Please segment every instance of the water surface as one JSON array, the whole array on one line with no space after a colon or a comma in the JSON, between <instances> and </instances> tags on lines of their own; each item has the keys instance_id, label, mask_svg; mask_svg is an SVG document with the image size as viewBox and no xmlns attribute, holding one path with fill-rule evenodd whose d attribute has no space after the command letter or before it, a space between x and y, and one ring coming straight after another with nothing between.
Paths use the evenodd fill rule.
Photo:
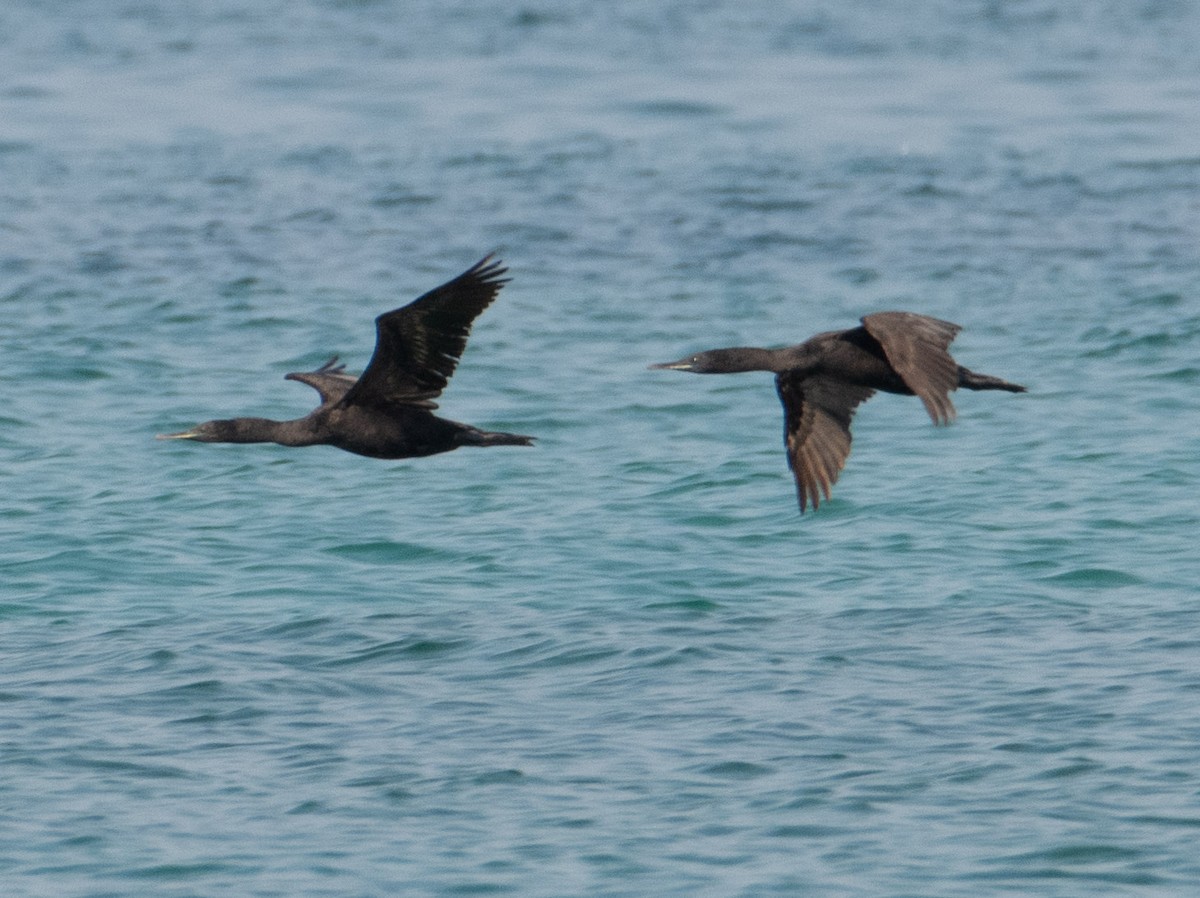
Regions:
<instances>
[{"instance_id":1,"label":"water surface","mask_svg":"<svg viewBox=\"0 0 1200 898\"><path fill-rule=\"evenodd\" d=\"M1199 16L1182 4L843 4L402 4L389 2L130 4L83 0L54 9L21 1L0 14L0 343L8 387L0 421L0 821L0 871L11 896L210 895L1017 895L1187 894L1198 880L1200 689L1197 533L1200 149ZM541 437L538 445L384 463L325 449L155 443L153 434L232 414L300 416L316 397L281 376L338 354L357 371L372 351L371 319L468 267L498 248L514 278L480 322L441 409L451 418ZM964 324L955 352L966 365L1029 385L1029 395L963 393L955 427L934 430L916 400L884 395L860 408L851 460L830 503L801 518L783 455L779 406L766 375L697 379L644 366L714 345L791 343L882 308L908 308Z\"/></svg>"}]
</instances>

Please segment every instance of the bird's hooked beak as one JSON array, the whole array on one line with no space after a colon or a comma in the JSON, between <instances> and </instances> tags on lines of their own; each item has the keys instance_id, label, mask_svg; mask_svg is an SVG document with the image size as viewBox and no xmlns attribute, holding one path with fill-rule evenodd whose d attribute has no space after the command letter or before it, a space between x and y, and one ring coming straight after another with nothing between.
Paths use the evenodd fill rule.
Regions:
<instances>
[{"instance_id":1,"label":"bird's hooked beak","mask_svg":"<svg viewBox=\"0 0 1200 898\"><path fill-rule=\"evenodd\" d=\"M194 428L181 432L165 434L157 434L154 439L158 440L196 439L199 435L196 429Z\"/></svg>"},{"instance_id":2,"label":"bird's hooked beak","mask_svg":"<svg viewBox=\"0 0 1200 898\"><path fill-rule=\"evenodd\" d=\"M693 371L695 367L694 358L690 357L670 362L653 364L647 367L652 370L656 369L688 371Z\"/></svg>"}]
</instances>

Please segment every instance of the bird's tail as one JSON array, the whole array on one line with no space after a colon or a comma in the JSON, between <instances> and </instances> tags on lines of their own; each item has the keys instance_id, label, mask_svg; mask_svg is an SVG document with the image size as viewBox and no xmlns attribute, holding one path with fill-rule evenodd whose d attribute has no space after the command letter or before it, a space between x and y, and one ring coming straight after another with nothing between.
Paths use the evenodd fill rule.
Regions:
<instances>
[{"instance_id":1,"label":"bird's tail","mask_svg":"<svg viewBox=\"0 0 1200 898\"><path fill-rule=\"evenodd\" d=\"M958 386L973 390L1002 390L1012 392L1026 392L1026 387L1009 382L997 377L976 373L959 365L958 372L959 379Z\"/></svg>"},{"instance_id":2,"label":"bird's tail","mask_svg":"<svg viewBox=\"0 0 1200 898\"><path fill-rule=\"evenodd\" d=\"M493 432L485 431L474 428L469 428L460 435L461 444L467 446L502 446L506 445L519 446L532 446L535 438L529 436L500 432Z\"/></svg>"}]
</instances>

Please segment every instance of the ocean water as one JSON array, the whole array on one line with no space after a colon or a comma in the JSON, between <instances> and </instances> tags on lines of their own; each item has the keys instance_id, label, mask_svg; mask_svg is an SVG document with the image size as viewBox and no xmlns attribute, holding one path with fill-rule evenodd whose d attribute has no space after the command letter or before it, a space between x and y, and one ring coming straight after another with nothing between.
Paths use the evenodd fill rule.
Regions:
<instances>
[{"instance_id":1,"label":"ocean water","mask_svg":"<svg viewBox=\"0 0 1200 898\"><path fill-rule=\"evenodd\" d=\"M1194 895L1200 887L1200 498L1200 11L1174 2L650 2L143 2L14 0L0 11L0 781L0 878L5 896L767 896ZM282 377L336 354L359 371L373 348L373 320L497 249L513 279L481 320L441 408L449 418L539 436L538 445L382 463L333 450L154 442L153 434L228 415L301 416L316 396ZM830 502L801 517L782 450L780 412L769 375L698 378L645 367L708 346L791 343L886 307L912 309L963 324L954 352L964 365L1029 385L1029 394L960 393L956 425L933 429L916 399L880 395L858 411L853 454Z\"/></svg>"}]
</instances>

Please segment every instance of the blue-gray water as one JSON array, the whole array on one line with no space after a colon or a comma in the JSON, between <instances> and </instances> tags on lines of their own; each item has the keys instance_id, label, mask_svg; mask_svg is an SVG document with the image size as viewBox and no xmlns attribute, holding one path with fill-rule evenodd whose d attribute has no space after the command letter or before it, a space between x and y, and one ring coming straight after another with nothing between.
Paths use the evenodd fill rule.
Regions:
<instances>
[{"instance_id":1,"label":"blue-gray water","mask_svg":"<svg viewBox=\"0 0 1200 898\"><path fill-rule=\"evenodd\" d=\"M766 896L1193 895L1200 886L1200 499L1200 14L1194 4L1165 2L578 2L14 2L0 10L0 875L5 896ZM338 353L357 371L373 349L372 318L499 249L514 279L483 317L441 407L450 418L541 437L536 448L469 451L389 463L324 449L155 443L153 434L232 414L303 415L316 394L281 377ZM1030 394L959 393L957 424L935 430L915 399L880 395L858 412L854 452L830 503L801 518L782 450L779 406L768 375L699 378L645 367L711 345L791 343L879 308L911 308L965 325L954 351L965 365L1030 385Z\"/></svg>"}]
</instances>

